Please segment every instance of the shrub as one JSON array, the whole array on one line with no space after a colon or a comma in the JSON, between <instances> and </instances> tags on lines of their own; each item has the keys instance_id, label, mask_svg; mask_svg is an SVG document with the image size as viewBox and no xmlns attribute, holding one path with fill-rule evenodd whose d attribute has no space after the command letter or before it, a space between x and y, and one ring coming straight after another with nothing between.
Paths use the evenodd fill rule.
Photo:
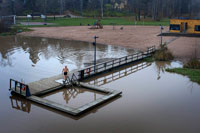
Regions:
<instances>
[{"instance_id":1,"label":"shrub","mask_svg":"<svg viewBox=\"0 0 200 133\"><path fill-rule=\"evenodd\" d=\"M198 59L194 58L192 59L188 62L184 64L184 68L198 69L200 69L200 61Z\"/></svg>"},{"instance_id":2,"label":"shrub","mask_svg":"<svg viewBox=\"0 0 200 133\"><path fill-rule=\"evenodd\" d=\"M156 51L154 55L155 60L160 61L169 61L174 59L173 55L172 54L167 48L166 46L165 48L163 48L161 49Z\"/></svg>"}]
</instances>

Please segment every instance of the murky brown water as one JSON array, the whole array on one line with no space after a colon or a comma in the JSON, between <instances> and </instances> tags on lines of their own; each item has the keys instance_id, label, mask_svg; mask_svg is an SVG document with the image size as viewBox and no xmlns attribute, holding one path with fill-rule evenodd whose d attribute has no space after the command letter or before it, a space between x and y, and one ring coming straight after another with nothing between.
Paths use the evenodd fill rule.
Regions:
<instances>
[{"instance_id":1,"label":"murky brown water","mask_svg":"<svg viewBox=\"0 0 200 133\"><path fill-rule=\"evenodd\" d=\"M200 85L192 82L186 77L176 74L165 72L165 67L182 67L180 62L165 63L159 62L150 64L144 62L140 62L127 66L115 71L92 78L87 82L122 91L122 96L102 105L79 117L73 117L69 115L28 101L17 96L12 96L8 90L9 84L9 78L13 78L19 80L23 78L26 83L38 80L42 78L60 74L63 66L67 64L71 70L77 69L83 67L83 63L93 59L93 45L86 43L68 42L59 40L35 38L11 37L7 38L0 38L0 103L1 107L0 112L0 133L19 132L71 132L90 132L94 133L99 132L137 132L135 133L147 132L178 133L176 132L196 133L200 132L200 114L199 116L200 108L199 104L200 100ZM113 58L133 53L133 51L118 47L98 45L98 58ZM88 97L94 98L93 94Z\"/></svg>"},{"instance_id":2,"label":"murky brown water","mask_svg":"<svg viewBox=\"0 0 200 133\"><path fill-rule=\"evenodd\" d=\"M74 108L78 108L88 103L95 101L100 98L104 96L105 94L100 92L94 91L90 91L92 90L76 87L68 87L70 88L65 88L55 92L46 94L47 95L43 95L42 98L52 101L55 101L60 104L69 106L70 107Z\"/></svg>"}]
</instances>

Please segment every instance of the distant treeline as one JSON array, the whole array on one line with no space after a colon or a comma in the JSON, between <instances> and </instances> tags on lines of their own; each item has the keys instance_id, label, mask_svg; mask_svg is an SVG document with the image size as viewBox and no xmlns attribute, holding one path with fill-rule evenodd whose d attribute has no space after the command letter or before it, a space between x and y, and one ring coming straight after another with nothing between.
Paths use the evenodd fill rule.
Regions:
<instances>
[{"instance_id":1,"label":"distant treeline","mask_svg":"<svg viewBox=\"0 0 200 133\"><path fill-rule=\"evenodd\" d=\"M56 15L60 14L61 15L69 13L69 11L74 13L78 15L94 17L115 16L135 16L135 19L140 20L141 17L150 17L154 20L159 20L163 18L184 17L200 17L200 0L0 0L0 15L12 15L10 14L22 15L33 14L37 15L41 14Z\"/></svg>"}]
</instances>

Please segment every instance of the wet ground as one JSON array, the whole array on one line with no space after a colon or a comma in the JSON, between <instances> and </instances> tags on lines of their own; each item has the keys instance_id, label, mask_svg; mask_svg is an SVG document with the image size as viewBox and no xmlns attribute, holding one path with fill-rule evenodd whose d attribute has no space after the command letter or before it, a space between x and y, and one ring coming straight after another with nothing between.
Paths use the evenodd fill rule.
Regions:
<instances>
[{"instance_id":1,"label":"wet ground","mask_svg":"<svg viewBox=\"0 0 200 133\"><path fill-rule=\"evenodd\" d=\"M78 117L73 117L64 113L33 103L23 99L18 96L12 96L8 90L9 86L9 78L13 78L19 80L24 79L26 83L38 80L42 78L53 76L61 73L62 67L67 64L70 70L74 70L84 67L84 62L93 61L93 45L88 43L39 38L10 37L8 38L0 38L0 96L1 98L0 103L1 107L0 112L0 132L21 132L93 132L134 132L139 133L148 132L160 132L164 133L183 132L199 133L200 129L199 125L200 119L200 108L199 104L200 98L200 85L191 81L186 77L176 74L165 72L165 67L182 67L182 62L157 62L153 63L139 62L135 63L96 77L92 78L84 82L122 91L122 96L114 99ZM114 58L134 53L133 50L103 45L98 45L98 59L105 58ZM75 100L82 97L82 92L74 96L68 93L67 97L73 97ZM86 93L88 98L86 100L93 100L94 96L92 92ZM60 94L61 102L65 102L63 94ZM81 102L77 101L75 102L81 105Z\"/></svg>"}]
</instances>

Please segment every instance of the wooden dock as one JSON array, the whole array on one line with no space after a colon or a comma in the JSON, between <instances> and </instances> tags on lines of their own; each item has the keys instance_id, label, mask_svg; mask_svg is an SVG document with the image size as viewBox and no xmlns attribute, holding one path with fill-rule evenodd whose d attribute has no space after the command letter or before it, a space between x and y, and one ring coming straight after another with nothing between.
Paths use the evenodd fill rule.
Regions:
<instances>
[{"instance_id":1,"label":"wooden dock","mask_svg":"<svg viewBox=\"0 0 200 133\"><path fill-rule=\"evenodd\" d=\"M94 66L90 66L86 68L80 70L74 71L69 73L68 78L70 80L67 84L63 84L62 81L63 75L58 75L53 77L47 78L34 82L30 83L26 85L17 81L11 79L10 82L10 89L11 91L19 94L34 102L53 108L73 115L78 115L84 112L89 109L94 107L121 94L123 92L108 89L97 86L86 84L79 81L81 81L95 75L105 72L109 70L118 68L118 67L122 66L141 60L150 56L155 52L155 48L154 46L149 48L148 49L147 51L142 53L138 53L109 61L102 63L100 63ZM86 88L93 91L97 91L105 93L105 96L81 107L75 109L67 106L56 103L56 101L51 101L41 98L40 96L44 95L49 93L63 88L64 87L70 86L71 85L78 85L78 87ZM14 85L13 87L13 83L14 81Z\"/></svg>"}]
</instances>

